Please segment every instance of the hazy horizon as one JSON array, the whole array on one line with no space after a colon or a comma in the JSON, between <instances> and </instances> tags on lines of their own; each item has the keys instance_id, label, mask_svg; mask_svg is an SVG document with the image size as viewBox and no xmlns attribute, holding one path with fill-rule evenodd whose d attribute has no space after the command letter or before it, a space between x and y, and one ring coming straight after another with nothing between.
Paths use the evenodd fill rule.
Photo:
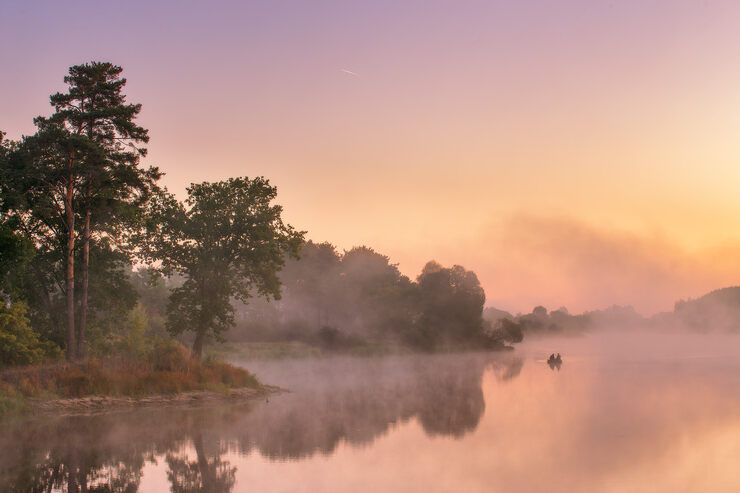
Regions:
<instances>
[{"instance_id":1,"label":"hazy horizon","mask_svg":"<svg viewBox=\"0 0 740 493\"><path fill-rule=\"evenodd\" d=\"M50 114L48 94L64 88L62 76L70 65L99 59L123 66L129 101L144 105L139 121L153 137L145 163L157 165L167 174L161 182L183 198L186 184L238 175L266 175L278 188L286 219L316 241L330 241L341 250L364 244L390 257L405 275L415 279L428 259L476 271L491 306L525 314L537 304L577 312L627 304L646 315L672 309L674 301L740 283L740 165L740 50L740 4L728 1L573 1L547 5L541 2L343 2L242 4L238 2L129 2L124 5L95 2L26 2L11 0L0 5L1 89L10 96L0 99L0 127L13 139L33 132L32 117Z\"/></svg>"}]
</instances>

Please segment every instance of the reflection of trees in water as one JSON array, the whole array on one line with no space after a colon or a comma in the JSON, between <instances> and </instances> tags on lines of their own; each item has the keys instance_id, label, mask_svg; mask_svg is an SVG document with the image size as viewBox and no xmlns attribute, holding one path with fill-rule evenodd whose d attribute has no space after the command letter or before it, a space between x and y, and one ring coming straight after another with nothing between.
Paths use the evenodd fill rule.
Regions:
<instances>
[{"instance_id":1,"label":"reflection of trees in water","mask_svg":"<svg viewBox=\"0 0 740 493\"><path fill-rule=\"evenodd\" d=\"M229 450L247 453L257 448L264 456L279 459L297 459L319 453L330 454L342 440L357 446L370 444L396 424L416 417L427 434L460 437L476 428L485 410L481 382L485 370L490 368L499 380L513 379L521 370L522 360L481 355L397 358L390 366L370 359L360 359L322 379L325 384L274 397L270 403L227 405L193 409L149 409L92 416L62 417L44 417L0 429L0 491L123 492L138 491L144 464L158 456L165 458L172 491L220 493L233 491L236 469L221 457Z\"/></svg>"},{"instance_id":2,"label":"reflection of trees in water","mask_svg":"<svg viewBox=\"0 0 740 493\"><path fill-rule=\"evenodd\" d=\"M271 403L257 408L231 430L243 453L255 446L266 457L296 459L317 453L330 454L342 440L357 446L370 444L393 426L416 417L427 434L460 437L476 428L485 410L481 382L485 369L491 369L498 379L510 379L519 373L524 360L509 356L478 354L462 355L439 355L416 358L408 357L384 360L353 360L345 368L334 362L329 364L330 374L321 367L310 373L321 379L326 385L306 385L312 392L297 392L279 396Z\"/></svg>"},{"instance_id":3,"label":"reflection of trees in water","mask_svg":"<svg viewBox=\"0 0 740 493\"><path fill-rule=\"evenodd\" d=\"M485 408L485 404L481 387L482 372L478 374L466 372L462 373L450 373L443 375L439 378L429 380L420 389L420 397L422 405L418 411L419 421L428 435L449 435L460 437L476 428Z\"/></svg>"},{"instance_id":4,"label":"reflection of trees in water","mask_svg":"<svg viewBox=\"0 0 740 493\"><path fill-rule=\"evenodd\" d=\"M201 431L197 430L193 435L192 441L196 454L196 461L190 461L186 455L181 455L171 452L167 453L166 459L169 469L167 475L171 485L171 492L176 493L193 493L197 492L208 493L216 493L229 492L234 488L236 467L230 467L229 462L221 459L222 450L218 450L209 457L206 452Z\"/></svg>"},{"instance_id":5,"label":"reflection of trees in water","mask_svg":"<svg viewBox=\"0 0 740 493\"><path fill-rule=\"evenodd\" d=\"M77 492L118 492L125 493L138 491L145 458L135 447L99 442L90 434L104 433L104 429L89 427L79 418L68 418L63 420L55 419L40 423L24 423L21 429L2 430L2 453L0 457L0 491L21 492L40 492L61 491L70 493ZM63 430L54 428L61 425L68 427ZM78 436L72 430L80 431Z\"/></svg>"}]
</instances>

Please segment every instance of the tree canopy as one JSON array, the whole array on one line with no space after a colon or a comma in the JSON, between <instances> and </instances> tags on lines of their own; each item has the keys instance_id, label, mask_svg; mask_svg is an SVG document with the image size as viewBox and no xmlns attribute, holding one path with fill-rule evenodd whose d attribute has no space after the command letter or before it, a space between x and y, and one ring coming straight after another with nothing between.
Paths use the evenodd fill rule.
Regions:
<instances>
[{"instance_id":1,"label":"tree canopy","mask_svg":"<svg viewBox=\"0 0 740 493\"><path fill-rule=\"evenodd\" d=\"M50 117L35 117L36 133L9 145L3 145L1 168L3 221L12 223L12 227L36 247L38 261L46 263L42 272L36 274L36 284L50 311L52 300L60 293L65 299L66 350L68 360L84 354L88 309L89 261L92 242L109 246L115 242L117 250L125 252L129 235L162 174L155 168L139 168L140 158L146 155L146 149L137 145L149 141L147 130L133 122L141 110L140 104L128 104L122 91L127 81L121 77L122 68L107 62L92 62L71 67L64 81L68 86L67 92L50 95L50 102L55 111ZM64 282L59 284L52 274L60 265L64 265ZM76 280L77 273L81 279L78 287Z\"/></svg>"},{"instance_id":2,"label":"tree canopy","mask_svg":"<svg viewBox=\"0 0 740 493\"><path fill-rule=\"evenodd\" d=\"M280 299L280 281L278 273L284 264L286 255L296 256L304 235L282 221L282 207L272 203L278 191L263 177L251 179L245 177L212 183L193 184L187 189L188 197L183 205L170 195L162 194L153 203L147 224L151 258L160 260L162 272L169 274L176 272L185 277L183 285L172 290L168 310L168 329L174 335L190 329L195 332L192 352L199 357L207 340L212 337L217 337L234 324L232 298L245 301L254 296Z\"/></svg>"}]
</instances>

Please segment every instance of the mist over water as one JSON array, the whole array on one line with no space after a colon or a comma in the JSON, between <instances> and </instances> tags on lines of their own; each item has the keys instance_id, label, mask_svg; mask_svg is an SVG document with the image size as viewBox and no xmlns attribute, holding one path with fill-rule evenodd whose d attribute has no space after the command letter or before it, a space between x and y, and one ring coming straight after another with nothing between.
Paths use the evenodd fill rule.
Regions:
<instances>
[{"instance_id":1,"label":"mist over water","mask_svg":"<svg viewBox=\"0 0 740 493\"><path fill-rule=\"evenodd\" d=\"M213 405L195 408L142 409L89 416L63 416L4 424L0 437L0 491L23 491L99 491L421 491L737 491L740 481L735 468L740 454L740 340L737 336L682 334L666 336L613 332L581 337L540 339L524 343L515 351L493 354L475 353L368 358L340 357L314 359L253 361L245 364L263 380L291 390L262 402ZM551 369L545 361L551 352L561 352L564 362L560 369Z\"/></svg>"}]
</instances>

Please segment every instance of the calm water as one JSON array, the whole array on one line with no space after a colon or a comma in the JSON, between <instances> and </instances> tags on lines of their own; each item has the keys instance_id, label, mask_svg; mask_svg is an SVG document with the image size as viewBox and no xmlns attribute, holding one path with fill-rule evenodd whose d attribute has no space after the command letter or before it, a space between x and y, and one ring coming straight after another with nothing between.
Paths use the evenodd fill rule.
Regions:
<instances>
[{"instance_id":1,"label":"calm water","mask_svg":"<svg viewBox=\"0 0 740 493\"><path fill-rule=\"evenodd\" d=\"M54 417L0 426L0 491L230 492L433 491L579 492L740 491L740 338L709 336L642 337L635 335L532 341L512 353L257 362L247 365L264 381L290 388L292 392L247 405L221 405L203 408L125 411L94 416ZM552 351L561 351L565 360L560 370L550 369L544 361Z\"/></svg>"}]
</instances>

